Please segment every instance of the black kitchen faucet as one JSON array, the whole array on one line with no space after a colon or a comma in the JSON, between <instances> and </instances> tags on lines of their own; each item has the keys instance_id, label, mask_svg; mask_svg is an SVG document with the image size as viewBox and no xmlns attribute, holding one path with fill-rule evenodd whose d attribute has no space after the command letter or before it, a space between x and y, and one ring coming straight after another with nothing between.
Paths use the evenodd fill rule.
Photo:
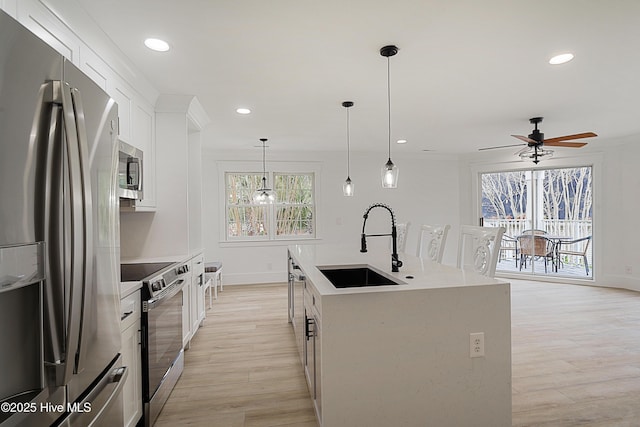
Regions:
<instances>
[{"instance_id":1,"label":"black kitchen faucet","mask_svg":"<svg viewBox=\"0 0 640 427\"><path fill-rule=\"evenodd\" d=\"M366 237L391 236L392 238L392 252L391 256L392 262L392 272L398 272L400 267L402 266L402 261L398 260L397 247L397 232L394 212L388 205L380 203L374 203L367 208L363 216L363 225L361 237L361 248L360 252L365 253L367 250ZM370 211L377 207L387 209L391 216L392 229L390 234L365 234L366 223Z\"/></svg>"}]
</instances>

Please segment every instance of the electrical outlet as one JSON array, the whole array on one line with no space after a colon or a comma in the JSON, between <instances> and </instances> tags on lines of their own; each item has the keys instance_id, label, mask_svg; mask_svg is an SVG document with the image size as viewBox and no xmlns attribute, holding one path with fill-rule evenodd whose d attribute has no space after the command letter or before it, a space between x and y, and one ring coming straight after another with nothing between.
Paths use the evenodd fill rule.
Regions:
<instances>
[{"instance_id":1,"label":"electrical outlet","mask_svg":"<svg viewBox=\"0 0 640 427\"><path fill-rule=\"evenodd\" d=\"M484 332L479 332L477 333L470 333L470 357L472 358L481 357L485 357L485 351Z\"/></svg>"}]
</instances>

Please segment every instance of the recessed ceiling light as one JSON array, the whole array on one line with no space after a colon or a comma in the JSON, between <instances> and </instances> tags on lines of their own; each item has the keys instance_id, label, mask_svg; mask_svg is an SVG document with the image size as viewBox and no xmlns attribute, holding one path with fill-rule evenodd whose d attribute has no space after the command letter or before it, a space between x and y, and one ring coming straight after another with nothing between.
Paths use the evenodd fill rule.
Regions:
<instances>
[{"instance_id":1,"label":"recessed ceiling light","mask_svg":"<svg viewBox=\"0 0 640 427\"><path fill-rule=\"evenodd\" d=\"M169 44L165 41L160 39L152 38L147 38L144 42L145 46L152 50L162 52L168 51L170 48Z\"/></svg>"},{"instance_id":2,"label":"recessed ceiling light","mask_svg":"<svg viewBox=\"0 0 640 427\"><path fill-rule=\"evenodd\" d=\"M237 108L236 111L239 114L246 115L251 113L251 110L247 108Z\"/></svg>"},{"instance_id":3,"label":"recessed ceiling light","mask_svg":"<svg viewBox=\"0 0 640 427\"><path fill-rule=\"evenodd\" d=\"M403 139L399 139L398 141L397 139L397 144L406 144L407 142L407 140Z\"/></svg>"},{"instance_id":4,"label":"recessed ceiling light","mask_svg":"<svg viewBox=\"0 0 640 427\"><path fill-rule=\"evenodd\" d=\"M563 64L570 61L574 58L574 55L570 53L565 53L554 56L549 61L550 64L555 65Z\"/></svg>"}]
</instances>

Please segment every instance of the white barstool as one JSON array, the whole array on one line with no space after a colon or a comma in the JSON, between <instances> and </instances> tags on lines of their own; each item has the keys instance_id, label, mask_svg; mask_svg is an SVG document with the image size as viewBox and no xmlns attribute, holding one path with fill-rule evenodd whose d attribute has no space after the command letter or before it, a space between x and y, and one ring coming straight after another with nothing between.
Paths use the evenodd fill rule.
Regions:
<instances>
[{"instance_id":1,"label":"white barstool","mask_svg":"<svg viewBox=\"0 0 640 427\"><path fill-rule=\"evenodd\" d=\"M218 286L220 286L220 290L223 291L223 286L221 276L222 266L222 262L217 261L215 262L209 262L205 263L205 275L208 280L212 280L213 288L213 294L215 299L219 298L218 297ZM211 287L209 287L209 307L212 308L212 296Z\"/></svg>"}]
</instances>

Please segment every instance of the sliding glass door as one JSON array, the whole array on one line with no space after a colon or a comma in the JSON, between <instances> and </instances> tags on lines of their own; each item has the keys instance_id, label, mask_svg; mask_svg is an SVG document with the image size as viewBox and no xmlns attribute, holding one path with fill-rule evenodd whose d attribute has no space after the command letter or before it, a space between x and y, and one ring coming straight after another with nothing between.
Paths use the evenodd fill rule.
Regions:
<instances>
[{"instance_id":1,"label":"sliding glass door","mask_svg":"<svg viewBox=\"0 0 640 427\"><path fill-rule=\"evenodd\" d=\"M593 188L591 167L585 167L481 173L481 209L484 226L503 226L506 230L502 243L497 271L510 272L534 275L542 275L593 279L592 236Z\"/></svg>"}]
</instances>

